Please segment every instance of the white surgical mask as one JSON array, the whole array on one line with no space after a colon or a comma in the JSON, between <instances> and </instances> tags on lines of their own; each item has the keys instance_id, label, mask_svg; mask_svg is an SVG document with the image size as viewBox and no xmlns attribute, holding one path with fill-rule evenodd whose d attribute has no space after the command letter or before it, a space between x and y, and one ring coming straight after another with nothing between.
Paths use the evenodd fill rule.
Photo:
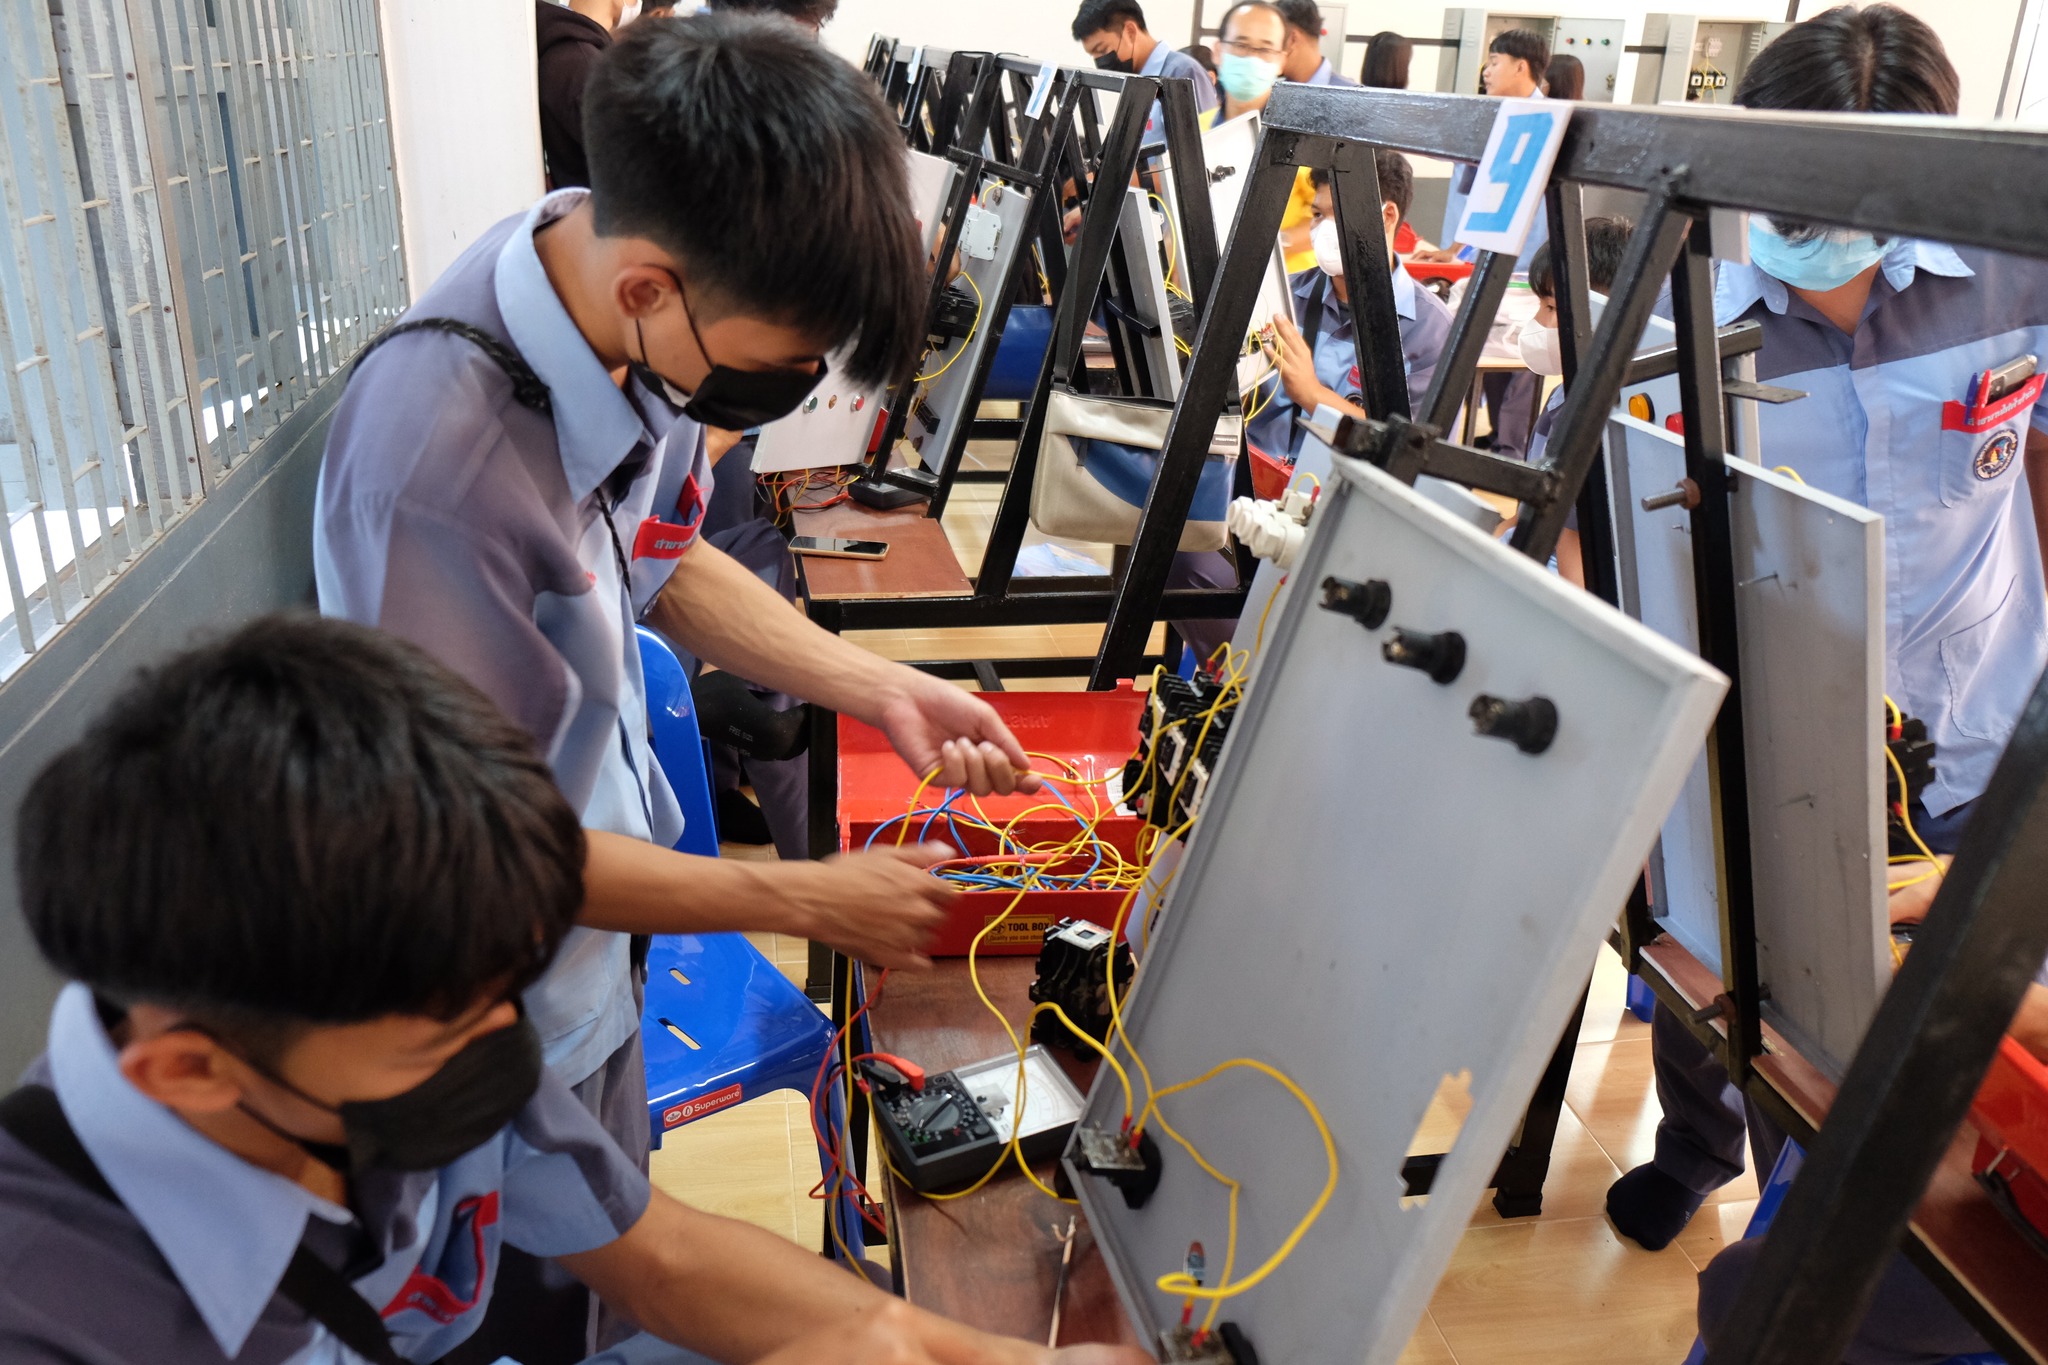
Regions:
<instances>
[{"instance_id":1,"label":"white surgical mask","mask_svg":"<svg viewBox=\"0 0 2048 1365\"><path fill-rule=\"evenodd\" d=\"M1311 244L1318 267L1331 277L1340 277L1344 274L1340 236L1337 224L1333 218L1324 218L1315 224L1311 232Z\"/></svg>"},{"instance_id":2,"label":"white surgical mask","mask_svg":"<svg viewBox=\"0 0 2048 1365\"><path fill-rule=\"evenodd\" d=\"M1541 326L1532 321L1522 325L1518 339L1518 348L1524 364L1535 374L1545 376L1562 376L1563 370L1558 329Z\"/></svg>"},{"instance_id":3,"label":"white surgical mask","mask_svg":"<svg viewBox=\"0 0 2048 1365\"><path fill-rule=\"evenodd\" d=\"M621 13L618 26L622 27L638 18L643 8L643 0L631 0L631 3L626 4Z\"/></svg>"}]
</instances>

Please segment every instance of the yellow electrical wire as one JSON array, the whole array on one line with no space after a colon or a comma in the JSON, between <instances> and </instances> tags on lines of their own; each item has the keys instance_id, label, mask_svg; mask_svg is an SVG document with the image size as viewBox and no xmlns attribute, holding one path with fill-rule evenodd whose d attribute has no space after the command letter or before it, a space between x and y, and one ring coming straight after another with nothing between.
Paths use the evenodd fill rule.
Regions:
<instances>
[{"instance_id":1,"label":"yellow electrical wire","mask_svg":"<svg viewBox=\"0 0 2048 1365\"><path fill-rule=\"evenodd\" d=\"M1026 817L1049 808L1080 817L1079 810L1058 802L1034 804L997 826L971 797L976 816L947 809L946 816L996 834L1001 848L1020 848L1035 861L1018 860L1020 887L1003 910L975 935L968 952L969 976L982 1005L997 1017L1019 1058L1012 1137L990 1169L965 1189L924 1197L947 1202L979 1191L1013 1158L1032 1185L1053 1199L1061 1198L1030 1169L1021 1152L1021 1128L1027 1090L1029 1027L1042 1014L1051 1013L1114 1070L1123 1091L1125 1120L1133 1143L1152 1122L1228 1192L1227 1247L1218 1285L1207 1289L1181 1270L1159 1277L1156 1283L1162 1292L1211 1303L1201 1330L1209 1331L1223 1301L1264 1282L1296 1249L1332 1198L1340 1169L1332 1134L1318 1107L1293 1079L1266 1061L1238 1057L1220 1063L1194 1079L1160 1089L1123 1026L1116 988L1114 952L1105 959L1111 1038L1121 1041L1146 1090L1145 1105L1137 1110L1132 1078L1108 1045L1085 1034L1051 1001L1034 1007L1021 1035L988 995L978 973L979 950L984 940L1018 908L1026 894L1040 885L1057 858L1093 847L1115 862L1109 878L1128 885L1111 930L1113 940L1121 936L1131 908L1153 877L1165 848L1188 834L1194 818L1163 834L1150 823L1140 832L1140 862L1132 863L1098 833L1101 821L1114 811L1092 793L1115 774L1083 779L1072 763L1048 754L1028 752L1029 757L1046 759L1065 769L1063 776L1040 776L1091 788L1092 810L1072 837L1046 844L1024 845L1015 832ZM1241 1280L1235 1278L1241 1184L1214 1166L1168 1119L1158 1102L1196 1089L1229 1070L1255 1070L1279 1083L1304 1107L1323 1142L1330 1169L1324 1187L1307 1212L1265 1262ZM1198 716L1182 718L1154 730L1131 791L1144 790L1166 732L1200 721L1188 758L1167 797L1166 811L1177 806L1194 759L1221 713L1240 698L1252 654L1223 646L1213 659L1222 685L1216 700ZM921 797L939 774L936 768L919 781L897 838L902 844ZM1163 899L1178 870L1178 866L1156 885L1155 902ZM1155 689L1165 670L1159 667L1152 675ZM884 1152L885 1165L902 1180Z\"/></svg>"},{"instance_id":2,"label":"yellow electrical wire","mask_svg":"<svg viewBox=\"0 0 2048 1365\"><path fill-rule=\"evenodd\" d=\"M1772 466L1772 471L1787 476L1803 486L1806 482L1797 470L1787 465Z\"/></svg>"}]
</instances>

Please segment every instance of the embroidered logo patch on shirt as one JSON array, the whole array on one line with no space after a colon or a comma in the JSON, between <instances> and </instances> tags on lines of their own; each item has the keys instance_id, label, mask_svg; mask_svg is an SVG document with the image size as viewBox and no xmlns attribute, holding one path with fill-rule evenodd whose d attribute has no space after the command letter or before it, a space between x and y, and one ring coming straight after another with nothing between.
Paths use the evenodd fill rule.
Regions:
<instances>
[{"instance_id":1,"label":"embroidered logo patch on shirt","mask_svg":"<svg viewBox=\"0 0 2048 1365\"><path fill-rule=\"evenodd\" d=\"M1997 432L1981 446L1974 457L1973 468L1976 477L1982 480L1992 480L2002 474L2012 465L2020 446L2019 435L2009 429Z\"/></svg>"}]
</instances>

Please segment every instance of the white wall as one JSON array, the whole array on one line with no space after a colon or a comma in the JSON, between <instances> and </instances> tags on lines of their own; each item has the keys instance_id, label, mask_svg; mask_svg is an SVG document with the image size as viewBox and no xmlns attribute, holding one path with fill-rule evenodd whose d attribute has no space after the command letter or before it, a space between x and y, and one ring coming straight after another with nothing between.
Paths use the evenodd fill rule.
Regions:
<instances>
[{"instance_id":1,"label":"white wall","mask_svg":"<svg viewBox=\"0 0 2048 1365\"><path fill-rule=\"evenodd\" d=\"M381 15L407 272L415 298L484 230L537 198L544 186L538 121L535 31L530 0L383 0Z\"/></svg>"},{"instance_id":2,"label":"white wall","mask_svg":"<svg viewBox=\"0 0 2048 1365\"><path fill-rule=\"evenodd\" d=\"M948 49L1004 52L1062 62L1086 60L1080 47L1071 39L1070 28L1080 0L842 0L836 16L824 32L830 47L857 62L864 56L870 38L876 33ZM1187 45L1195 0L1140 0L1146 14L1148 31L1175 48Z\"/></svg>"}]
</instances>

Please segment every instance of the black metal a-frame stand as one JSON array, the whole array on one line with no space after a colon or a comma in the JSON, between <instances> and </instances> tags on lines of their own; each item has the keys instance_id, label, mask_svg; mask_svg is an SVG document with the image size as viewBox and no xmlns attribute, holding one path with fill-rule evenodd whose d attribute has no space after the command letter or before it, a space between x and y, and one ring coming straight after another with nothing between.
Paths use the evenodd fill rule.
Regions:
<instances>
[{"instance_id":1,"label":"black metal a-frame stand","mask_svg":"<svg viewBox=\"0 0 2048 1365\"><path fill-rule=\"evenodd\" d=\"M1591 587L1613 601L1613 547L1601 438L1623 384L1650 377L1660 362L1633 354L1667 278L1678 341L1661 362L1679 373L1688 469L1702 496L1690 513L1702 655L1734 680L1740 679L1726 453L1725 358L1757 345L1755 334L1714 327L1710 232L1712 210L1730 208L2048 257L2048 136L1937 121L1660 112L1575 106L1548 196L1567 391L1542 467L1509 461L1442 439L1513 268L1507 257L1483 255L1422 414L1410 416L1401 383L1397 324L1379 271L1351 267L1384 258L1373 147L1474 162L1482 155L1497 103L1483 98L1286 86L1272 98L1258 164L1201 329L1177 414L1093 681L1104 686L1132 656L1147 591L1164 582L1170 548L1159 531L1187 512L1207 439L1203 426L1228 399L1236 341L1251 316L1264 244L1277 230L1296 166L1331 169L1352 293L1367 407L1379 420L1342 423L1332 443L1409 480L1425 472L1522 500L1514 548L1545 559L1576 505ZM1732 686L1708 746L1723 853L1724 990L1700 1011L1645 951L1657 932L1640 887L1623 915L1624 955L1774 1120L1810 1149L1710 1360L1711 1365L1805 1365L1839 1358L1893 1250L1901 1245L2010 1359L2048 1359L2041 1338L2020 1339L1982 1288L1958 1274L1910 1220L2028 983L2048 952L2048 918L2037 902L2048 868L2048 676L2028 705L1907 963L1890 988L1817 1133L1765 1062L1739 688ZM1639 190L1648 201L1596 332L1588 319L1581 186ZM2012 192L1984 195L1991 177Z\"/></svg>"}]
</instances>

